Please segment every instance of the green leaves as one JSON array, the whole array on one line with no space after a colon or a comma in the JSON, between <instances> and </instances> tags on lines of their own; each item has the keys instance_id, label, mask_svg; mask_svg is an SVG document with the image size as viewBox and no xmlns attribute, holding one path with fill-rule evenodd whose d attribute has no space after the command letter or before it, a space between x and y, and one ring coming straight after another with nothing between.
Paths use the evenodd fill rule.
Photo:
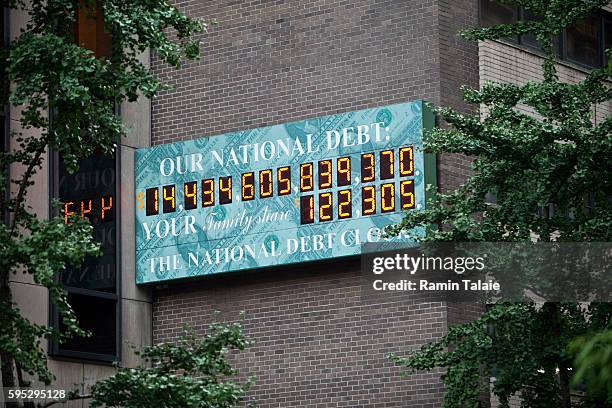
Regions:
<instances>
[{"instance_id":1,"label":"green leaves","mask_svg":"<svg viewBox=\"0 0 612 408\"><path fill-rule=\"evenodd\" d=\"M10 0L7 6L27 12L29 19L21 33L1 53L7 64L2 66L11 83L10 92L2 98L17 108L20 131L14 134L16 148L10 152L0 152L0 198L0 212L8 216L9 224L0 223L0 325L5 329L0 336L0 346L9 358L2 361L4 367L12 367L16 360L22 369L46 383L53 379L46 367L46 358L39 341L46 338L55 338L61 341L71 336L84 336L62 289L54 277L69 264L77 265L87 256L98 255L98 245L92 241L90 224L76 221L66 226L61 218L40 221L28 206L27 195L35 173L41 168L47 152L53 151L61 155L68 168L76 171L79 159L95 153L112 152L126 131L116 110L123 101L135 101L140 94L151 99L161 87L159 81L139 59L139 54L148 49L159 54L168 64L178 67L182 58L199 58L199 39L193 36L206 30L206 24L187 17L166 0L98 0L103 11L106 29L113 36L112 55L108 58L96 58L94 53L75 44L73 27L79 10L89 15L97 13L96 1L50 0ZM9 274L24 273L32 275L35 282L48 288L50 297L60 313L65 329L61 334L56 329L34 324L21 316L13 303L8 282ZM9 180L8 168L21 169L19 173L10 173L14 178ZM8 194L9 183L15 186L12 194Z\"/></svg>"},{"instance_id":2,"label":"green leaves","mask_svg":"<svg viewBox=\"0 0 612 408\"><path fill-rule=\"evenodd\" d=\"M387 229L392 233L417 227L431 227L425 241L580 241L609 242L612 238L612 117L595 123L594 106L612 101L611 66L591 71L584 80L570 84L558 81L549 37L608 2L601 0L508 0L503 3L519 5L542 17L542 21L467 30L463 35L474 40L498 39L528 33L535 35L545 51L542 67L544 81L519 84L486 83L478 90L464 89L464 99L482 108L477 115L464 114L448 108L437 108L438 116L450 126L430 131L425 140L426 151L438 153L458 153L472 157L472 174L458 190L434 194L424 210L408 212L401 224ZM573 375L586 389L583 407L602 407L611 405L610 388L597 383L610 374L604 364L609 364L610 345L608 332L612 326L612 316L609 303L593 303L586 309L576 304L545 304L538 307L534 304L497 304L474 322L453 327L442 339L404 357L391 356L393 361L411 371L445 367L446 407L482 407L481 393L488 393L488 377L494 377L493 389L503 407L507 407L510 396L520 394L523 407L568 407L569 381ZM574 371L574 354L577 359Z\"/></svg>"},{"instance_id":3,"label":"green leaves","mask_svg":"<svg viewBox=\"0 0 612 408\"><path fill-rule=\"evenodd\" d=\"M577 370L574 376L573 381L576 386L584 385L589 388L596 399L604 400L608 404L612 404L612 328L596 333L590 333L590 336L581 336L572 341L567 350L575 356Z\"/></svg>"},{"instance_id":4,"label":"green leaves","mask_svg":"<svg viewBox=\"0 0 612 408\"><path fill-rule=\"evenodd\" d=\"M173 407L198 408L227 408L235 406L242 400L251 383L252 378L243 383L236 380L237 371L232 368L227 360L228 353L233 350L241 351L250 343L243 335L242 323L215 323L210 325L205 336L199 338L192 330L185 330L176 342L145 347L139 354L147 364L136 368L120 368L116 374L95 384L92 390L91 406L121 406L126 408Z\"/></svg>"}]
</instances>

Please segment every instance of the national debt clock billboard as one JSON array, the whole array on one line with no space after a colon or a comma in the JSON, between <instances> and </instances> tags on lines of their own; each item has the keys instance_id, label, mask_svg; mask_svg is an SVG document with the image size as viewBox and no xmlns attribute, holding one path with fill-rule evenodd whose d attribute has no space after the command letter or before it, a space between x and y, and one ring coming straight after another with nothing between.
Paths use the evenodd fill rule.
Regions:
<instances>
[{"instance_id":1,"label":"national debt clock billboard","mask_svg":"<svg viewBox=\"0 0 612 408\"><path fill-rule=\"evenodd\" d=\"M425 185L435 183L435 169L422 152L423 131L433 125L433 116L421 100L214 136L137 150L135 169L136 191L136 283L150 283L334 258L360 254L362 243L389 241L407 241L407 235L389 238L382 235L383 227L400 222L405 211L421 210L425 204Z\"/></svg>"}]
</instances>

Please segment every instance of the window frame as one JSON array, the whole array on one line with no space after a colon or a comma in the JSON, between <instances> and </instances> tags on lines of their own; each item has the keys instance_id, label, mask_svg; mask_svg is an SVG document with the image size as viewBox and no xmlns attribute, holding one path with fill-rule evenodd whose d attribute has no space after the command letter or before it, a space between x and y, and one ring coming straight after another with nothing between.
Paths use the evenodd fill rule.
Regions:
<instances>
[{"instance_id":1,"label":"window frame","mask_svg":"<svg viewBox=\"0 0 612 408\"><path fill-rule=\"evenodd\" d=\"M119 181L121 173L121 151L119 143L115 151L115 185L114 189L115 213L115 292L106 292L69 286L62 286L68 294L82 295L97 298L115 300L115 354L107 354L69 350L62 350L60 344L54 340L49 340L48 354L53 357L70 358L110 363L121 361L122 355L122 295L121 234L121 190ZM59 198L59 153L54 151L49 154L49 193L50 197L49 214L58 216L58 210L52 206L52 199ZM49 299L49 322L55 328L60 328L60 317L57 308ZM59 283L59 273L54 277ZM52 125L52 119L49 124Z\"/></svg>"},{"instance_id":2,"label":"window frame","mask_svg":"<svg viewBox=\"0 0 612 408\"><path fill-rule=\"evenodd\" d=\"M567 47L563 46L562 49L562 56L563 60L587 69L596 69L602 67L604 59L603 56L605 51L603 47L604 45L603 41L605 36L604 33L604 22L606 18L605 14L607 14L602 10L598 10L594 15L598 20L599 29L598 34L597 43L598 59L598 63L596 66L592 66L583 62L575 60L567 56ZM566 45L567 43L567 29L564 29L562 34L563 44Z\"/></svg>"}]
</instances>

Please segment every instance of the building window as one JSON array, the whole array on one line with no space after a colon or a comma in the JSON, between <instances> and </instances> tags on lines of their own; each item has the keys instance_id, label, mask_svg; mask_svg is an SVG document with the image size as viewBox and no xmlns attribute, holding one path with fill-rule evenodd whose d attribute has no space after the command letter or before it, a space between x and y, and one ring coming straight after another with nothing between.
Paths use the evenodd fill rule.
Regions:
<instances>
[{"instance_id":1,"label":"building window","mask_svg":"<svg viewBox=\"0 0 612 408\"><path fill-rule=\"evenodd\" d=\"M105 30L104 23L102 5L101 1L95 1L95 7L85 0L79 0L80 5L74 28L74 34L75 42L82 47L93 51L96 57L110 57L112 48L111 34Z\"/></svg>"},{"instance_id":2,"label":"building window","mask_svg":"<svg viewBox=\"0 0 612 408\"><path fill-rule=\"evenodd\" d=\"M604 19L604 49L607 50L609 49L612 50L612 19Z\"/></svg>"},{"instance_id":3,"label":"building window","mask_svg":"<svg viewBox=\"0 0 612 408\"><path fill-rule=\"evenodd\" d=\"M537 41L535 36L531 34L527 34L522 36L521 37L521 44L539 49L539 45ZM542 21L543 18L541 16L537 16L525 10L521 10L521 21Z\"/></svg>"},{"instance_id":4,"label":"building window","mask_svg":"<svg viewBox=\"0 0 612 408\"><path fill-rule=\"evenodd\" d=\"M600 12L585 19L566 29L563 34L553 38L554 51L561 60L567 60L591 68L597 68L606 62L604 52L606 48L612 47L612 20L608 13ZM518 20L527 21L538 21L542 18L532 14L526 10L518 7L501 4L491 0L480 0L480 16L481 26L486 27L497 24L512 23ZM528 34L516 38L504 39L534 49L540 49L535 36Z\"/></svg>"},{"instance_id":5,"label":"building window","mask_svg":"<svg viewBox=\"0 0 612 408\"><path fill-rule=\"evenodd\" d=\"M120 292L118 249L118 204L116 176L118 172L116 155L107 155L97 154L81 160L77 172L71 175L64 165L62 158L56 155L54 166L54 193L61 203L61 211L66 223L71 222L72 217L87 218L93 226L93 237L101 246L102 255L98 257L87 257L80 268L69 267L60 273L58 278L68 293L68 299L78 319L80 327L91 332L93 336L86 338L77 337L65 343L52 345L52 353L58 355L108 361L118 360L120 345ZM53 325L62 330L61 322L57 310L53 310Z\"/></svg>"},{"instance_id":6,"label":"building window","mask_svg":"<svg viewBox=\"0 0 612 408\"><path fill-rule=\"evenodd\" d=\"M592 67L600 66L603 53L600 49L601 27L602 29L601 17L595 16L591 16L583 20L566 29L565 44L566 42L565 55L568 60Z\"/></svg>"},{"instance_id":7,"label":"building window","mask_svg":"<svg viewBox=\"0 0 612 408\"><path fill-rule=\"evenodd\" d=\"M481 17L481 25L484 27L488 27L500 24L510 24L517 21L517 11L515 6L502 4L492 0L482 0L480 13Z\"/></svg>"},{"instance_id":8,"label":"building window","mask_svg":"<svg viewBox=\"0 0 612 408\"><path fill-rule=\"evenodd\" d=\"M121 342L120 323L120 313L119 234L117 185L118 163L117 154L108 155L96 154L79 161L79 171L73 174L68 173L61 156L54 154L52 168L53 196L61 202L61 213L66 223L71 222L72 217L87 218L93 227L93 237L101 246L102 255L98 257L87 257L80 268L69 267L60 273L58 278L68 293L68 300L74 311L80 327L92 333L90 337L76 337L67 342L59 344L55 342L51 344L51 353L55 355L103 361L114 361L119 359ZM74 39L79 45L92 51L99 58L108 58L111 54L111 36L105 31L100 1L96 2L94 10L84 7L85 1L81 0L74 28ZM52 308L52 325L62 330L62 323L57 310Z\"/></svg>"}]
</instances>

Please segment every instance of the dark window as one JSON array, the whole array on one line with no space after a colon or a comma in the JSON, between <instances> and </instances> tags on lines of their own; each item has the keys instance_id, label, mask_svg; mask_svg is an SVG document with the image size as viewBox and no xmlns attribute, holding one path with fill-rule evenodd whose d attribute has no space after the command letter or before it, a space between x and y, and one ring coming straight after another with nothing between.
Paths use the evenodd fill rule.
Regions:
<instances>
[{"instance_id":1,"label":"dark window","mask_svg":"<svg viewBox=\"0 0 612 408\"><path fill-rule=\"evenodd\" d=\"M116 176L117 172L117 160L115 155L97 154L79 161L79 171L72 174L68 172L61 157L56 157L54 168L54 194L62 204L61 209L65 222L70 223L77 219L88 219L93 227L92 237L101 244L101 257L87 257L80 267L68 267L60 273L58 278L69 294L69 301L82 328L91 331L92 336L85 338L75 338L66 343L52 345L52 352L57 355L112 361L117 359L120 341L118 333L119 311L118 251L117 232L118 204ZM57 310L53 310L53 326L62 328Z\"/></svg>"},{"instance_id":2,"label":"dark window","mask_svg":"<svg viewBox=\"0 0 612 408\"><path fill-rule=\"evenodd\" d=\"M612 19L605 19L604 22L604 50L610 50L611 53L612 51ZM604 55L604 63L608 62L607 61L605 54Z\"/></svg>"},{"instance_id":3,"label":"dark window","mask_svg":"<svg viewBox=\"0 0 612 408\"><path fill-rule=\"evenodd\" d=\"M481 25L484 27L488 27L500 24L510 24L516 22L517 18L517 9L515 6L503 4L490 0L481 0Z\"/></svg>"},{"instance_id":4,"label":"dark window","mask_svg":"<svg viewBox=\"0 0 612 408\"><path fill-rule=\"evenodd\" d=\"M60 352L69 353L80 353L94 354L100 356L117 356L117 313L114 313L117 307L117 303L116 299L77 294L75 293L69 293L68 300L75 312L80 327L91 332L92 336L87 338L79 337L75 337L67 342L60 345ZM60 330L63 328L60 324Z\"/></svg>"},{"instance_id":5,"label":"dark window","mask_svg":"<svg viewBox=\"0 0 612 408\"><path fill-rule=\"evenodd\" d=\"M528 46L539 48L539 44L533 34L526 34L521 37L521 43ZM540 21L544 20L542 16L537 16L525 10L522 13L522 20L527 22L532 21Z\"/></svg>"},{"instance_id":6,"label":"dark window","mask_svg":"<svg viewBox=\"0 0 612 408\"><path fill-rule=\"evenodd\" d=\"M553 38L554 51L560 59L564 59L592 68L601 66L605 60L604 49L612 47L612 19L609 13L599 12L566 29L563 34ZM527 21L540 21L543 17L535 15L524 9L495 2L491 0L480 0L480 25L486 27L498 24L511 23L518 20ZM536 49L540 47L534 35L526 34L517 39L513 38L505 40Z\"/></svg>"},{"instance_id":7,"label":"dark window","mask_svg":"<svg viewBox=\"0 0 612 408\"><path fill-rule=\"evenodd\" d=\"M601 52L599 44L601 25L601 18L597 16L591 16L566 29L566 56L568 60L592 67L600 66L601 62Z\"/></svg>"},{"instance_id":8,"label":"dark window","mask_svg":"<svg viewBox=\"0 0 612 408\"><path fill-rule=\"evenodd\" d=\"M526 34L521 37L519 43L526 46L540 50L541 48L536 38L533 34ZM526 10L521 10L521 21L542 21L544 17L535 15ZM560 57L562 52L561 45L561 35L553 37L553 49L556 55Z\"/></svg>"}]
</instances>

